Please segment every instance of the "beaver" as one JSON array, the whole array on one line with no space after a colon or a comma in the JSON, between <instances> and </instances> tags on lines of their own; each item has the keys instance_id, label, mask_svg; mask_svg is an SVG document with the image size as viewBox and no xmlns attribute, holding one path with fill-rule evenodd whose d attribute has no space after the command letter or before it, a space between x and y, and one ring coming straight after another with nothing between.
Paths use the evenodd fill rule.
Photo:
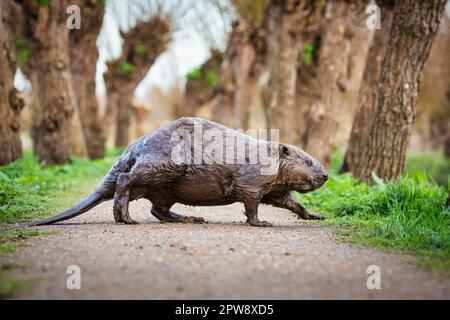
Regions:
<instances>
[{"instance_id":1,"label":"beaver","mask_svg":"<svg viewBox=\"0 0 450 320\"><path fill-rule=\"evenodd\" d=\"M322 186L328 180L328 173L318 161L296 146L270 141L260 140L212 121L199 118L184 117L163 126L139 139L126 149L91 195L72 208L55 216L32 223L32 225L45 225L69 219L82 214L102 202L114 198L113 215L116 222L131 224L137 223L130 217L128 207L130 201L145 198L152 203L151 214L162 222L181 222L204 223L201 217L184 216L169 209L176 203L195 206L209 206L226 205L236 202L244 203L247 225L265 227L273 224L258 219L258 207L260 203L272 205L290 210L303 219L323 219L323 217L311 213L293 198L291 191L303 193L312 191ZM267 157L262 157L261 152L266 153ZM225 145L225 151L220 150Z\"/></svg>"}]
</instances>

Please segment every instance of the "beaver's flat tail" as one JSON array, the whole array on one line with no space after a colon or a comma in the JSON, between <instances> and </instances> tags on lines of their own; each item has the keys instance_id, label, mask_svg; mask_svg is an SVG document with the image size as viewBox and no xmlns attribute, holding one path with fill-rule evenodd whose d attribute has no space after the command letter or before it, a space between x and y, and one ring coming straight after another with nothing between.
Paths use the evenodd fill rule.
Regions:
<instances>
[{"instance_id":1,"label":"beaver's flat tail","mask_svg":"<svg viewBox=\"0 0 450 320\"><path fill-rule=\"evenodd\" d=\"M100 193L95 191L90 195L75 206L70 209L55 216L44 219L34 222L29 225L34 226L51 224L69 219L77 216L85 212L94 207L100 203L108 199L104 198Z\"/></svg>"}]
</instances>

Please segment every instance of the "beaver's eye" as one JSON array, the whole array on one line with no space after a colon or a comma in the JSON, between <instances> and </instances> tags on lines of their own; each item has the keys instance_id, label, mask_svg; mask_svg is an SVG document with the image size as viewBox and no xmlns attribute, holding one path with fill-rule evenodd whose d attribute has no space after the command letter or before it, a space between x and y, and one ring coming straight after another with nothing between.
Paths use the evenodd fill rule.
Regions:
<instances>
[{"instance_id":1,"label":"beaver's eye","mask_svg":"<svg viewBox=\"0 0 450 320\"><path fill-rule=\"evenodd\" d=\"M312 166L312 161L308 160L305 161L305 162L307 166Z\"/></svg>"}]
</instances>

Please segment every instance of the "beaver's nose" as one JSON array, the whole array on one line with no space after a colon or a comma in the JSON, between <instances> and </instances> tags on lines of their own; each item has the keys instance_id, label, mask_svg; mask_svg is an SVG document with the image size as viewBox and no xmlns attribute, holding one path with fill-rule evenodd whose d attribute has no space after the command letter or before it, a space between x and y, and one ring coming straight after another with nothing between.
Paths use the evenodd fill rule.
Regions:
<instances>
[{"instance_id":1,"label":"beaver's nose","mask_svg":"<svg viewBox=\"0 0 450 320\"><path fill-rule=\"evenodd\" d=\"M323 173L322 179L325 181L327 181L328 177L328 175L326 172L324 175Z\"/></svg>"}]
</instances>

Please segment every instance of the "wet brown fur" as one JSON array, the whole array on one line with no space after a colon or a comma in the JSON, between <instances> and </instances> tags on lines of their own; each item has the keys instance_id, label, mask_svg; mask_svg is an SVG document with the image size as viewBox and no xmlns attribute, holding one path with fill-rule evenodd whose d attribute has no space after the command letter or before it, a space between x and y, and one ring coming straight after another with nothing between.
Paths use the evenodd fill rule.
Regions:
<instances>
[{"instance_id":1,"label":"wet brown fur","mask_svg":"<svg viewBox=\"0 0 450 320\"><path fill-rule=\"evenodd\" d=\"M115 221L128 224L137 223L129 216L129 202L137 199L144 198L152 202L151 213L160 220L166 222L183 222L200 223L205 221L201 218L184 216L169 210L176 203L197 206L207 206L226 205L236 202L244 203L247 223L253 226L271 226L268 222L259 220L257 215L259 203L268 204L290 210L303 219L322 219L322 217L312 214L292 197L291 191L308 192L321 187L329 175L318 161L299 148L288 144L280 144L254 139L249 136L208 120L185 117L172 122L140 138L125 151L92 195L73 208L56 216L35 222L34 225L48 224L68 219L81 214L101 202L110 199L114 199L113 213ZM252 164L246 159L245 163L227 164L209 163L205 160L200 164L178 163L171 158L173 149L178 142L172 140L173 133L182 130L191 134L195 125L199 125L205 130L216 130L228 137L243 141L248 149L262 147L270 150L277 149L275 153L279 160L278 170L272 175L261 175L262 164ZM207 147L208 142L204 141L202 147Z\"/></svg>"}]
</instances>

